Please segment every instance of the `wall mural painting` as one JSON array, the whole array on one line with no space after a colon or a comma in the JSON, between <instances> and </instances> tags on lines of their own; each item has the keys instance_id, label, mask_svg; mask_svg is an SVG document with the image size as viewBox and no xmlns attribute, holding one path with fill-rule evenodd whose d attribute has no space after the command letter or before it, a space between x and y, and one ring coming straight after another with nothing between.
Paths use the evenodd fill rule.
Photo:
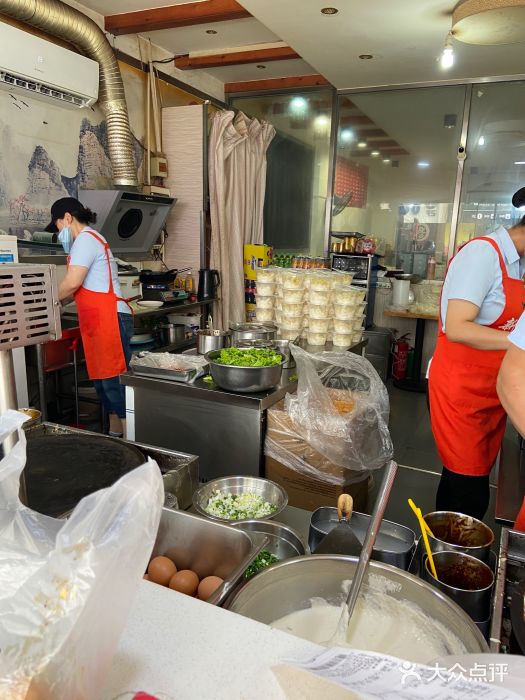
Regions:
<instances>
[{"instance_id":1,"label":"wall mural painting","mask_svg":"<svg viewBox=\"0 0 525 700\"><path fill-rule=\"evenodd\" d=\"M50 218L50 206L56 199L66 196L77 196L79 189L107 189L112 187L106 123L100 110L96 108L74 111L9 92L0 92L0 233L13 234L20 238L31 239L33 232L43 230ZM143 157L143 148L139 140L133 137L135 157L140 180Z\"/></svg>"}]
</instances>

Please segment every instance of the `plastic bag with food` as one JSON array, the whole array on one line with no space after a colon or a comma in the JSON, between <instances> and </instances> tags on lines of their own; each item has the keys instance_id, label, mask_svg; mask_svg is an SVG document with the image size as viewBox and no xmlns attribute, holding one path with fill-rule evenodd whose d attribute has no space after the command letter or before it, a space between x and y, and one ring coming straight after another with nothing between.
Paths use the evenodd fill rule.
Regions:
<instances>
[{"instance_id":1,"label":"plastic bag with food","mask_svg":"<svg viewBox=\"0 0 525 700\"><path fill-rule=\"evenodd\" d=\"M393 457L393 446L388 428L389 400L386 387L369 361L357 354L345 352L324 352L312 354L292 344L291 350L297 364L298 384L297 393L285 397L285 409L295 428L308 444L332 463L354 472L379 469Z\"/></svg>"},{"instance_id":2,"label":"plastic bag with food","mask_svg":"<svg viewBox=\"0 0 525 700\"><path fill-rule=\"evenodd\" d=\"M0 444L12 433L18 432L18 441L0 462L0 696L4 700L94 700L99 697L134 596L141 582L157 533L164 496L162 478L157 464L152 460L128 473L112 486L87 496L76 507L67 520L57 520L40 514L24 506L18 496L20 475L25 465L26 440L22 425L27 418L14 410L0 416Z\"/></svg>"}]
</instances>

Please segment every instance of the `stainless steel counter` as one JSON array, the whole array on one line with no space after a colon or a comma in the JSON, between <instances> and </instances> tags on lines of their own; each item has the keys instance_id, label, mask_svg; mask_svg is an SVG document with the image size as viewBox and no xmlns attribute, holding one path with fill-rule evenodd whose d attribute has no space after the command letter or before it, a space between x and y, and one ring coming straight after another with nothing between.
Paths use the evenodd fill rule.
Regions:
<instances>
[{"instance_id":1,"label":"stainless steel counter","mask_svg":"<svg viewBox=\"0 0 525 700\"><path fill-rule=\"evenodd\" d=\"M279 385L271 390L252 394L231 392L222 389L213 383L205 382L203 378L197 380L192 384L186 384L160 379L150 378L136 375L131 372L121 375L121 384L139 389L153 390L163 393L168 393L173 399L182 398L193 400L197 399L211 402L243 407L260 410L265 410L279 401L288 393L293 393L296 388L296 382L290 381L290 376L294 376L296 370L284 370L282 379Z\"/></svg>"},{"instance_id":2,"label":"stainless steel counter","mask_svg":"<svg viewBox=\"0 0 525 700\"><path fill-rule=\"evenodd\" d=\"M520 449L520 442L518 436L514 434L514 439L505 439L498 460L497 491L495 513L496 522L506 525L513 525L525 495L525 450Z\"/></svg>"},{"instance_id":3,"label":"stainless steel counter","mask_svg":"<svg viewBox=\"0 0 525 700\"><path fill-rule=\"evenodd\" d=\"M244 394L228 392L198 379L192 386L164 380L134 376L131 372L121 375L121 381L126 387L126 392L133 391L135 441L199 455L199 464L201 479L208 480L222 476L242 474L256 476L262 475L263 459L263 444L266 426L266 410L296 389L296 383L289 381L295 370L284 370L281 384L273 390L254 394ZM128 402L128 426L130 407Z\"/></svg>"}]
</instances>

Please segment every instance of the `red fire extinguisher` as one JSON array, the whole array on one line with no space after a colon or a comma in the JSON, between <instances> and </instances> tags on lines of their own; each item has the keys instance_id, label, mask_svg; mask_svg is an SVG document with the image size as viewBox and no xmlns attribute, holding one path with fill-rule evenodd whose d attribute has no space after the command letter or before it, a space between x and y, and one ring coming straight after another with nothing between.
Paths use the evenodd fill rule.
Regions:
<instances>
[{"instance_id":1,"label":"red fire extinguisher","mask_svg":"<svg viewBox=\"0 0 525 700\"><path fill-rule=\"evenodd\" d=\"M393 346L393 354L392 375L394 379L401 380L406 378L409 352L410 348L407 338L408 338L408 333L395 340Z\"/></svg>"}]
</instances>

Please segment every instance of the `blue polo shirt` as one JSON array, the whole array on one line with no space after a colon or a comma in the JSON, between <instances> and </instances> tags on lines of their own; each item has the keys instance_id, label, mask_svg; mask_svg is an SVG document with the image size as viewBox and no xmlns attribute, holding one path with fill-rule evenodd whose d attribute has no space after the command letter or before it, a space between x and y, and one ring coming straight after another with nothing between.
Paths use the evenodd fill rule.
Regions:
<instances>
[{"instance_id":1,"label":"blue polo shirt","mask_svg":"<svg viewBox=\"0 0 525 700\"><path fill-rule=\"evenodd\" d=\"M525 351L525 313L523 313L513 331L509 335L509 341L517 347Z\"/></svg>"},{"instance_id":2,"label":"blue polo shirt","mask_svg":"<svg viewBox=\"0 0 525 700\"><path fill-rule=\"evenodd\" d=\"M83 229L72 244L70 255L70 264L89 268L82 286L89 290L99 292L107 292L109 288L109 278L107 261L104 248L100 242L89 233L87 229ZM114 291L117 297L123 297L118 276L118 266L110 249L109 254L113 285ZM117 310L121 313L132 313L125 302L117 301ZM96 232L99 237L105 241L102 235Z\"/></svg>"},{"instance_id":3,"label":"blue polo shirt","mask_svg":"<svg viewBox=\"0 0 525 700\"><path fill-rule=\"evenodd\" d=\"M449 299L467 300L480 308L475 321L481 325L491 325L497 320L503 311L505 304L500 263L498 256L492 245L485 241L474 241L469 243L456 254L449 267L443 287L441 303L441 315L444 330ZM515 279L521 279L525 271L525 257L521 259L507 230L501 226L492 233L486 236L496 242L502 254L508 275Z\"/></svg>"}]
</instances>

